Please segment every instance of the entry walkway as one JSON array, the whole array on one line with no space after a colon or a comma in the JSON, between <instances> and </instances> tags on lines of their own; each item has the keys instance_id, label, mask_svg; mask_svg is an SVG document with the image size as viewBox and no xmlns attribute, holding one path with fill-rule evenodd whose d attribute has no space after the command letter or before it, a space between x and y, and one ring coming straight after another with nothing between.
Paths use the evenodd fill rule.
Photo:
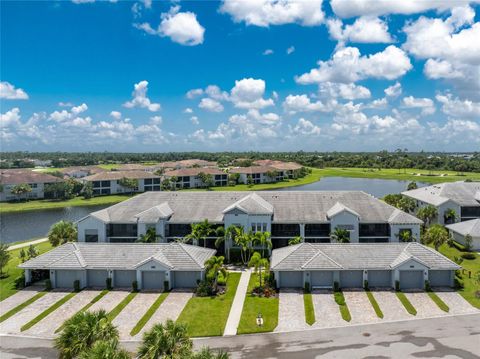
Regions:
<instances>
[{"instance_id":1,"label":"entry walkway","mask_svg":"<svg viewBox=\"0 0 480 359\"><path fill-rule=\"evenodd\" d=\"M241 276L233 302L230 311L224 331L224 336L231 335L236 335L238 326L240 321L245 299L247 292L248 284L250 280L251 274L251 269L247 269L242 272Z\"/></svg>"},{"instance_id":2,"label":"entry walkway","mask_svg":"<svg viewBox=\"0 0 480 359\"><path fill-rule=\"evenodd\" d=\"M34 245L48 241L48 239L49 238L45 237L43 238L42 238L30 241L24 242L14 245L9 246L7 250L9 251L21 248L31 246L29 245Z\"/></svg>"}]
</instances>

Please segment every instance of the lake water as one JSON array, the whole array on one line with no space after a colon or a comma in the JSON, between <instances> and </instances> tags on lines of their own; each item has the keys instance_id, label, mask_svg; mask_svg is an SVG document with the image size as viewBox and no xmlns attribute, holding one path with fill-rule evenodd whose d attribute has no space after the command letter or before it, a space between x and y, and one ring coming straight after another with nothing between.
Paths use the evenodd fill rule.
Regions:
<instances>
[{"instance_id":1,"label":"lake water","mask_svg":"<svg viewBox=\"0 0 480 359\"><path fill-rule=\"evenodd\" d=\"M60 209L55 209L17 213L0 214L0 242L9 243L37 238L46 236L51 225L61 220L75 221L85 216L91 212L99 210L109 206L88 206L86 207L71 207ZM361 190L371 194L378 198L382 197L390 193L398 193L405 190L409 182L407 181L361 178L330 177L326 177L317 182L301 186L287 188L279 190L295 191L304 190ZM427 185L424 183L416 183L420 186Z\"/></svg>"}]
</instances>

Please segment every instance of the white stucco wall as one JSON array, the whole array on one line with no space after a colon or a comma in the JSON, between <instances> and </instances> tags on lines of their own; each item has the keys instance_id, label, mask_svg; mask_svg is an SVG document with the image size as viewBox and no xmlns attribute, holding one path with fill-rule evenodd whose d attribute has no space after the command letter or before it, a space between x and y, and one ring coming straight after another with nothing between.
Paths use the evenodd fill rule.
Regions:
<instances>
[{"instance_id":1,"label":"white stucco wall","mask_svg":"<svg viewBox=\"0 0 480 359\"><path fill-rule=\"evenodd\" d=\"M420 225L418 224L391 224L390 227L391 230L390 241L395 243L400 241L399 234L400 230L405 229L411 229L413 238L418 242L420 241Z\"/></svg>"},{"instance_id":2,"label":"white stucco wall","mask_svg":"<svg viewBox=\"0 0 480 359\"><path fill-rule=\"evenodd\" d=\"M465 243L465 236L462 235L451 230L448 231L452 234L454 240L457 242L462 244L463 246ZM473 237L472 235L472 249L475 251L480 251L480 237Z\"/></svg>"},{"instance_id":3,"label":"white stucco wall","mask_svg":"<svg viewBox=\"0 0 480 359\"><path fill-rule=\"evenodd\" d=\"M333 232L337 226L353 226L353 230L349 230L350 234L350 243L358 243L359 239L359 218L353 214L347 211L343 211L330 218L331 226L331 231Z\"/></svg>"},{"instance_id":4,"label":"white stucco wall","mask_svg":"<svg viewBox=\"0 0 480 359\"><path fill-rule=\"evenodd\" d=\"M98 242L107 242L106 231L106 224L98 219L91 216L89 216L82 220L77 223L78 233L78 242L85 242L85 230L96 230L98 233Z\"/></svg>"}]
</instances>

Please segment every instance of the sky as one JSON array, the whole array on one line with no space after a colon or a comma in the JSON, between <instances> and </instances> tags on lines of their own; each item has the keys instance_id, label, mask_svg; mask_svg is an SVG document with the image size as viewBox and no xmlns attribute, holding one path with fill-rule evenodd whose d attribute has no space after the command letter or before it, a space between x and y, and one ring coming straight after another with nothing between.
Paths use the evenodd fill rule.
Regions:
<instances>
[{"instance_id":1,"label":"sky","mask_svg":"<svg viewBox=\"0 0 480 359\"><path fill-rule=\"evenodd\" d=\"M404 149L411 151L480 151L480 0L402 0L318 0L128 1L65 0L61 1L0 1L0 150L5 151L120 151L143 152L196 151L369 151Z\"/></svg>"}]
</instances>

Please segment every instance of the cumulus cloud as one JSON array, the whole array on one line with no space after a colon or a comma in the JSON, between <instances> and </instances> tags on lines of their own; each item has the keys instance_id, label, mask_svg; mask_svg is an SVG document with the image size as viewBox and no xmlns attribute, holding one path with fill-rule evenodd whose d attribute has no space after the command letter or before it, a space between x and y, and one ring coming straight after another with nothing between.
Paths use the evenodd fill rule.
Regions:
<instances>
[{"instance_id":1,"label":"cumulus cloud","mask_svg":"<svg viewBox=\"0 0 480 359\"><path fill-rule=\"evenodd\" d=\"M117 111L111 111L110 114L111 117L117 120L121 119L122 115L121 112Z\"/></svg>"},{"instance_id":2,"label":"cumulus cloud","mask_svg":"<svg viewBox=\"0 0 480 359\"><path fill-rule=\"evenodd\" d=\"M145 108L152 112L160 111L161 105L158 103L154 103L147 97L148 85L148 81L144 80L134 85L134 90L132 93L132 100L124 103L123 106L127 108L132 108L136 107Z\"/></svg>"},{"instance_id":3,"label":"cumulus cloud","mask_svg":"<svg viewBox=\"0 0 480 359\"><path fill-rule=\"evenodd\" d=\"M289 128L290 132L294 135L298 135L309 136L318 135L321 133L321 129L310 121L303 118L300 118L295 126L289 126Z\"/></svg>"},{"instance_id":4,"label":"cumulus cloud","mask_svg":"<svg viewBox=\"0 0 480 359\"><path fill-rule=\"evenodd\" d=\"M408 96L403 98L403 106L406 108L418 108L422 110L422 115L430 115L434 113L435 113L436 109L432 100L428 98L416 98L412 96Z\"/></svg>"},{"instance_id":5,"label":"cumulus cloud","mask_svg":"<svg viewBox=\"0 0 480 359\"><path fill-rule=\"evenodd\" d=\"M236 108L240 108L249 109L261 109L270 106L274 105L273 99L264 99L265 90L266 86L265 81L261 79L246 78L239 80L235 81L235 86L231 89L230 94L230 99Z\"/></svg>"},{"instance_id":6,"label":"cumulus cloud","mask_svg":"<svg viewBox=\"0 0 480 359\"><path fill-rule=\"evenodd\" d=\"M395 46L391 45L384 50L380 52L366 56L361 56L359 49L354 47L348 47L337 50L334 54L331 60L323 61L318 61L318 68L313 69L308 72L296 77L296 82L300 84L314 84L328 81L332 82L347 83L352 83L363 79L372 78L392 80L402 76L412 68L410 60L404 51Z\"/></svg>"},{"instance_id":7,"label":"cumulus cloud","mask_svg":"<svg viewBox=\"0 0 480 359\"><path fill-rule=\"evenodd\" d=\"M0 99L13 100L25 100L29 98L28 94L22 89L20 88L15 88L15 86L6 81L2 81L1 83L0 81Z\"/></svg>"},{"instance_id":8,"label":"cumulus cloud","mask_svg":"<svg viewBox=\"0 0 480 359\"><path fill-rule=\"evenodd\" d=\"M295 47L293 46L289 46L291 47L288 47L286 51L287 55L289 55L293 53L294 51L295 53Z\"/></svg>"},{"instance_id":9,"label":"cumulus cloud","mask_svg":"<svg viewBox=\"0 0 480 359\"><path fill-rule=\"evenodd\" d=\"M357 19L355 21L352 25L344 25L340 19L331 19L327 20L327 26L331 37L343 44L348 42L357 43L389 43L393 41L388 30L388 26L386 22L376 17L365 16Z\"/></svg>"},{"instance_id":10,"label":"cumulus cloud","mask_svg":"<svg viewBox=\"0 0 480 359\"><path fill-rule=\"evenodd\" d=\"M194 125L198 125L200 124L199 119L197 116L192 116L190 119L191 123Z\"/></svg>"},{"instance_id":11,"label":"cumulus cloud","mask_svg":"<svg viewBox=\"0 0 480 359\"><path fill-rule=\"evenodd\" d=\"M235 22L244 22L248 25L253 25L263 27L267 27L271 25L279 25L295 23L305 26L313 26L321 24L324 20L324 14L322 10L322 0L311 0L307 1L289 0L276 1L268 0L257 0L253 1L237 0L224 0L220 8L220 12L228 14L232 17Z\"/></svg>"},{"instance_id":12,"label":"cumulus cloud","mask_svg":"<svg viewBox=\"0 0 480 359\"><path fill-rule=\"evenodd\" d=\"M452 94L438 94L435 99L442 104L442 112L449 116L459 118L471 118L480 119L480 102L475 102L468 99L462 100L458 98L452 98Z\"/></svg>"},{"instance_id":13,"label":"cumulus cloud","mask_svg":"<svg viewBox=\"0 0 480 359\"><path fill-rule=\"evenodd\" d=\"M193 112L192 108L185 108L183 112L189 114L193 113Z\"/></svg>"},{"instance_id":14,"label":"cumulus cloud","mask_svg":"<svg viewBox=\"0 0 480 359\"><path fill-rule=\"evenodd\" d=\"M402 92L402 87L400 83L398 82L397 81L394 85L387 87L384 91L385 95L389 97L398 97Z\"/></svg>"},{"instance_id":15,"label":"cumulus cloud","mask_svg":"<svg viewBox=\"0 0 480 359\"><path fill-rule=\"evenodd\" d=\"M180 6L172 6L168 13L161 13L161 21L157 29L155 29L148 23L135 23L134 26L150 35L156 35L164 37L168 37L173 41L182 45L191 46L202 44L204 40L205 29L198 21L195 13L191 12L180 12Z\"/></svg>"},{"instance_id":16,"label":"cumulus cloud","mask_svg":"<svg viewBox=\"0 0 480 359\"><path fill-rule=\"evenodd\" d=\"M198 106L199 108L212 112L222 112L224 109L223 105L219 102L211 98L206 97L208 98L202 98Z\"/></svg>"},{"instance_id":17,"label":"cumulus cloud","mask_svg":"<svg viewBox=\"0 0 480 359\"><path fill-rule=\"evenodd\" d=\"M371 93L369 89L363 86L352 83L347 84L341 83L324 82L319 84L319 93L324 96L337 98L338 97L349 100L364 99L371 97Z\"/></svg>"}]
</instances>

